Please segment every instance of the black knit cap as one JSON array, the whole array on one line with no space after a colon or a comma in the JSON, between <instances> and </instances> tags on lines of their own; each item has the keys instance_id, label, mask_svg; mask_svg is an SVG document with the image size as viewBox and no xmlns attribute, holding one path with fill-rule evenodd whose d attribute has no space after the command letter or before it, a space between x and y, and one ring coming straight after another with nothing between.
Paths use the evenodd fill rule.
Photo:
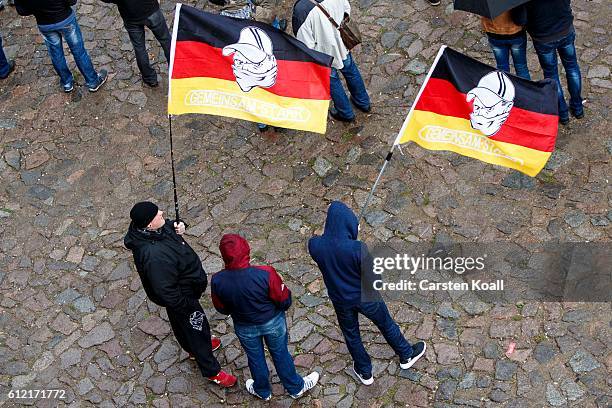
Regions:
<instances>
[{"instance_id":1,"label":"black knit cap","mask_svg":"<svg viewBox=\"0 0 612 408\"><path fill-rule=\"evenodd\" d=\"M148 226L150 222L154 219L158 212L158 206L151 202L146 201L140 202L134 205L130 212L130 217L134 224L138 228L144 228Z\"/></svg>"}]
</instances>

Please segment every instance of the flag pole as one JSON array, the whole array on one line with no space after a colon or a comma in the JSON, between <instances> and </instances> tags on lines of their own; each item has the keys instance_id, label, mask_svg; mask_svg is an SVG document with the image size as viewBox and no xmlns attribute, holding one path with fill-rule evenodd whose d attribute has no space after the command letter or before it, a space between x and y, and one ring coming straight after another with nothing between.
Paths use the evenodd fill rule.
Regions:
<instances>
[{"instance_id":1,"label":"flag pole","mask_svg":"<svg viewBox=\"0 0 612 408\"><path fill-rule=\"evenodd\" d=\"M392 157L395 147L400 145L399 141L412 116L414 109L430 78L436 66L446 47L446 45L442 45L436 56L428 73L416 97L404 122L389 152L388 152L382 167L374 184L368 195L360 213L358 221L358 225L360 223L379 183L383 173Z\"/></svg>"},{"instance_id":2,"label":"flag pole","mask_svg":"<svg viewBox=\"0 0 612 408\"><path fill-rule=\"evenodd\" d=\"M358 220L359 225L365 214L365 212L372 198L380 180L386 168L392 157L396 144L393 144L390 150L387 154L384 162L374 184L368 195L360 213Z\"/></svg>"},{"instance_id":3,"label":"flag pole","mask_svg":"<svg viewBox=\"0 0 612 408\"><path fill-rule=\"evenodd\" d=\"M173 147L172 124L172 116L168 114L169 125L170 147L171 160L172 176L173 188L174 198L175 216L175 220L177 224L180 222L179 209L177 193L177 188L175 172L175 165L173 151Z\"/></svg>"}]
</instances>

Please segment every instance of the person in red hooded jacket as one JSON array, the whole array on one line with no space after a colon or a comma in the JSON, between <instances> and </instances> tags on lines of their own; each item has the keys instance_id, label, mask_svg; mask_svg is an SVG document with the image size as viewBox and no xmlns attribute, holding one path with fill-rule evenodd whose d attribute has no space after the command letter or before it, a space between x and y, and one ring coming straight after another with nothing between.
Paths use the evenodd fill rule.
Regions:
<instances>
[{"instance_id":1,"label":"person in red hooded jacket","mask_svg":"<svg viewBox=\"0 0 612 408\"><path fill-rule=\"evenodd\" d=\"M299 376L287 347L288 337L285 312L291 305L291 292L275 269L270 266L255 266L250 264L250 248L246 239L236 234L227 234L222 237L219 248L225 264L225 269L213 275L211 279L211 294L214 306L218 312L232 316L235 332L248 358L249 367L253 378L246 381L247 392L264 400L271 399L271 386L269 380L269 373L264 352L264 341L267 346L279 377L283 385L292 398L298 398L317 384L320 375L316 371L304 377Z\"/></svg>"}]
</instances>

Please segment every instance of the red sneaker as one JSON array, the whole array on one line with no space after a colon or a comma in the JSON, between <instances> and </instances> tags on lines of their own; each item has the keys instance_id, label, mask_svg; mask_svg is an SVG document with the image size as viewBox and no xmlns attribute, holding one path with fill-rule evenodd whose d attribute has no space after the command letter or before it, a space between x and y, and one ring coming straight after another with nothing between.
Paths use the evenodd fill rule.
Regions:
<instances>
[{"instance_id":1,"label":"red sneaker","mask_svg":"<svg viewBox=\"0 0 612 408\"><path fill-rule=\"evenodd\" d=\"M221 340L215 336L211 336L212 350L213 351L215 351L221 347Z\"/></svg>"},{"instance_id":2,"label":"red sneaker","mask_svg":"<svg viewBox=\"0 0 612 408\"><path fill-rule=\"evenodd\" d=\"M223 371L220 371L217 375L212 377L208 377L209 380L221 386L222 387L227 388L231 387L235 385L237 381L236 377Z\"/></svg>"}]
</instances>

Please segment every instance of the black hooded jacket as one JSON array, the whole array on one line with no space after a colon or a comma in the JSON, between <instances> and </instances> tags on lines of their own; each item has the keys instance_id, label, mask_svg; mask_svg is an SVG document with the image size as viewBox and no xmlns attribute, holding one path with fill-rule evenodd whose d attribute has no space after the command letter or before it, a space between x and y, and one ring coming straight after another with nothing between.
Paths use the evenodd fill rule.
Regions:
<instances>
[{"instance_id":1,"label":"black hooded jacket","mask_svg":"<svg viewBox=\"0 0 612 408\"><path fill-rule=\"evenodd\" d=\"M197 254L174 229L172 221L168 220L158 232L137 229L132 223L124 239L125 246L133 252L134 261L146 293L150 300L159 305L179 313L192 314L199 306L199 300L207 285L207 275Z\"/></svg>"},{"instance_id":2,"label":"black hooded jacket","mask_svg":"<svg viewBox=\"0 0 612 408\"><path fill-rule=\"evenodd\" d=\"M117 4L119 12L124 22L136 24L142 24L150 16L159 9L159 5L158 0L102 0L103 2Z\"/></svg>"}]
</instances>

